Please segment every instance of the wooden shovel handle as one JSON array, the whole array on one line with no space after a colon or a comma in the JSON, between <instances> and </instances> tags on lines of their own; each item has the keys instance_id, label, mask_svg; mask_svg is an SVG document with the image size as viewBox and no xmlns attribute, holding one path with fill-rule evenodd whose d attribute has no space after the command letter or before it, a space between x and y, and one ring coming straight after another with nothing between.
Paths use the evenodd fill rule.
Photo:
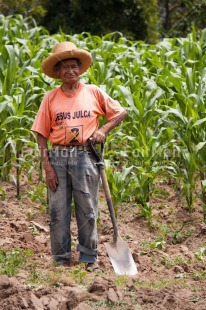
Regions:
<instances>
[{"instance_id":1,"label":"wooden shovel handle","mask_svg":"<svg viewBox=\"0 0 206 310\"><path fill-rule=\"evenodd\" d=\"M96 151L92 143L92 138L89 138L88 141L92 151L97 161L96 165L98 166L102 182L107 204L112 222L113 228L113 240L116 244L117 241L118 235L118 230L115 216L114 209L112 201L109 187L105 171L104 167L104 163L102 161L102 154ZM101 146L102 152L103 154L103 145L104 147L103 143Z\"/></svg>"},{"instance_id":2,"label":"wooden shovel handle","mask_svg":"<svg viewBox=\"0 0 206 310\"><path fill-rule=\"evenodd\" d=\"M113 234L114 232L113 238L113 240L116 244L118 235L118 230L115 215L113 205L110 193L110 191L108 183L106 176L105 170L101 168L99 169L102 182L104 190L107 203L107 204L109 211L112 222L113 228Z\"/></svg>"}]
</instances>

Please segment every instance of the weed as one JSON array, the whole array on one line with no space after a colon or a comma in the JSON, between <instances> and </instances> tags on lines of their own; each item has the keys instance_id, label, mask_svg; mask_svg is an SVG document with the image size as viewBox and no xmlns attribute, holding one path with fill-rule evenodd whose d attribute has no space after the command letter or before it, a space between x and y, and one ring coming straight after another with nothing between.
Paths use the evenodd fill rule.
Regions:
<instances>
[{"instance_id":1,"label":"weed","mask_svg":"<svg viewBox=\"0 0 206 310\"><path fill-rule=\"evenodd\" d=\"M4 201L6 196L6 191L1 187L3 186L0 186L1 200Z\"/></svg>"},{"instance_id":2,"label":"weed","mask_svg":"<svg viewBox=\"0 0 206 310\"><path fill-rule=\"evenodd\" d=\"M70 269L70 273L72 278L74 278L77 283L81 284L85 284L87 272L88 271L84 270L84 266L85 266L84 264L80 264L76 266L75 267Z\"/></svg>"},{"instance_id":3,"label":"weed","mask_svg":"<svg viewBox=\"0 0 206 310\"><path fill-rule=\"evenodd\" d=\"M165 287L168 287L173 286L179 283L184 284L182 280L183 279L173 279L169 280L164 278L161 278L157 281L153 280L149 281L150 280L146 281L147 280L140 282L136 282L134 283L134 287L138 289L138 288L145 287L153 289L161 289Z\"/></svg>"},{"instance_id":4,"label":"weed","mask_svg":"<svg viewBox=\"0 0 206 310\"><path fill-rule=\"evenodd\" d=\"M115 280L115 284L118 286L126 286L129 280L129 278L125 276L120 276Z\"/></svg>"},{"instance_id":5,"label":"weed","mask_svg":"<svg viewBox=\"0 0 206 310\"><path fill-rule=\"evenodd\" d=\"M161 260L161 264L165 265L165 267L169 269L170 268L173 266L178 265L176 266L181 266L186 263L186 262L184 258L185 257L179 256L177 256L173 259L169 257L166 257L166 256Z\"/></svg>"},{"instance_id":6,"label":"weed","mask_svg":"<svg viewBox=\"0 0 206 310\"><path fill-rule=\"evenodd\" d=\"M140 243L143 248L143 251L140 252L140 255L144 255L150 252L155 249L165 250L166 246L166 243L163 237L157 237L153 240L141 240Z\"/></svg>"},{"instance_id":7,"label":"weed","mask_svg":"<svg viewBox=\"0 0 206 310\"><path fill-rule=\"evenodd\" d=\"M148 202L144 204L137 204L140 210L141 214L141 216L145 217L144 218L148 219L148 227L150 228L151 225L150 220L151 222L152 212L152 208L150 203Z\"/></svg>"},{"instance_id":8,"label":"weed","mask_svg":"<svg viewBox=\"0 0 206 310\"><path fill-rule=\"evenodd\" d=\"M32 266L29 270L29 277L28 281L36 284L42 284L44 281L44 277L42 272L43 271L39 269L38 270L36 266Z\"/></svg>"},{"instance_id":9,"label":"weed","mask_svg":"<svg viewBox=\"0 0 206 310\"><path fill-rule=\"evenodd\" d=\"M29 228L32 232L34 236L36 236L40 235L40 233L38 229L37 229L35 225L31 226L29 226Z\"/></svg>"},{"instance_id":10,"label":"weed","mask_svg":"<svg viewBox=\"0 0 206 310\"><path fill-rule=\"evenodd\" d=\"M64 285L63 283L57 281L55 282L54 282L50 285L56 287L60 287Z\"/></svg>"},{"instance_id":11,"label":"weed","mask_svg":"<svg viewBox=\"0 0 206 310\"><path fill-rule=\"evenodd\" d=\"M190 299L191 302L196 303L200 301L200 298L197 296L192 296Z\"/></svg>"},{"instance_id":12,"label":"weed","mask_svg":"<svg viewBox=\"0 0 206 310\"><path fill-rule=\"evenodd\" d=\"M62 269L57 268L56 267L55 272L50 270L42 270L38 263L35 261L34 261L28 266L29 268L29 276L27 281L29 284L30 285L47 285L56 287L60 287L64 285L63 283L65 279L65 278L62 277L62 271L65 271L65 269L61 268Z\"/></svg>"},{"instance_id":13,"label":"weed","mask_svg":"<svg viewBox=\"0 0 206 310\"><path fill-rule=\"evenodd\" d=\"M191 235L193 231L193 229L188 229L188 230L180 232L178 230L177 234L175 234L173 235L172 244L182 243L185 240L190 236L191 236ZM179 234L178 236L176 235Z\"/></svg>"},{"instance_id":14,"label":"weed","mask_svg":"<svg viewBox=\"0 0 206 310\"><path fill-rule=\"evenodd\" d=\"M149 227L151 231L151 229L157 229L159 226L159 224L157 220L153 218L155 217L156 218L160 218L157 216L152 216L154 217L150 219Z\"/></svg>"},{"instance_id":15,"label":"weed","mask_svg":"<svg viewBox=\"0 0 206 310\"><path fill-rule=\"evenodd\" d=\"M170 206L166 204L161 203L161 204L158 205L158 208L161 209L165 209L166 208L167 210L168 208L171 213L174 213L174 209Z\"/></svg>"},{"instance_id":16,"label":"weed","mask_svg":"<svg viewBox=\"0 0 206 310\"><path fill-rule=\"evenodd\" d=\"M183 229L185 226L190 224L190 222L186 221L185 221L180 228L176 228L172 227L171 229L168 225L169 224L163 224L160 230L161 234L165 237L167 236L171 238L171 243L174 244L178 244L182 242L186 239L192 234L193 230L194 229L190 229L184 230Z\"/></svg>"},{"instance_id":17,"label":"weed","mask_svg":"<svg viewBox=\"0 0 206 310\"><path fill-rule=\"evenodd\" d=\"M150 245L150 240L140 240L139 242L142 247L142 252L141 250L140 255L144 255L149 253L150 252L150 248L149 243Z\"/></svg>"},{"instance_id":18,"label":"weed","mask_svg":"<svg viewBox=\"0 0 206 310\"><path fill-rule=\"evenodd\" d=\"M32 186L31 185L31 190L27 192L27 197L29 197L30 198L32 202L39 202L45 204L43 205L47 205L47 188L45 184L43 182L43 184Z\"/></svg>"},{"instance_id":19,"label":"weed","mask_svg":"<svg viewBox=\"0 0 206 310\"><path fill-rule=\"evenodd\" d=\"M206 252L206 248L204 247L200 248L199 248L197 252L194 253L196 254L194 254L197 259L203 261L205 260Z\"/></svg>"},{"instance_id":20,"label":"weed","mask_svg":"<svg viewBox=\"0 0 206 310\"><path fill-rule=\"evenodd\" d=\"M0 274L4 274L10 277L11 277L18 273L21 267L25 266L28 257L32 256L33 253L29 250L24 250L16 248L17 249L7 250L0 250Z\"/></svg>"},{"instance_id":21,"label":"weed","mask_svg":"<svg viewBox=\"0 0 206 310\"><path fill-rule=\"evenodd\" d=\"M42 214L48 214L49 212L49 210L48 205L42 204L44 205L40 205L38 209L39 213Z\"/></svg>"},{"instance_id":22,"label":"weed","mask_svg":"<svg viewBox=\"0 0 206 310\"><path fill-rule=\"evenodd\" d=\"M118 309L125 309L125 308L127 305L128 304L124 301L120 301L117 303L111 302L113 301L105 300L100 300L96 302L88 302L89 305L91 305L91 307L95 309L99 309L101 307L107 309L116 310L118 306Z\"/></svg>"},{"instance_id":23,"label":"weed","mask_svg":"<svg viewBox=\"0 0 206 310\"><path fill-rule=\"evenodd\" d=\"M165 247L166 243L164 239L162 238L164 237L158 237L154 239L150 244L150 249L156 249L156 248L161 250L165 250Z\"/></svg>"},{"instance_id":24,"label":"weed","mask_svg":"<svg viewBox=\"0 0 206 310\"><path fill-rule=\"evenodd\" d=\"M189 276L187 274L183 273L178 273L180 274L176 274L175 277L175 278L182 279L186 278Z\"/></svg>"},{"instance_id":25,"label":"weed","mask_svg":"<svg viewBox=\"0 0 206 310\"><path fill-rule=\"evenodd\" d=\"M202 271L198 271L194 273L193 274L192 276L194 280L198 281L202 281L206 276L206 271L204 270L200 270Z\"/></svg>"}]
</instances>

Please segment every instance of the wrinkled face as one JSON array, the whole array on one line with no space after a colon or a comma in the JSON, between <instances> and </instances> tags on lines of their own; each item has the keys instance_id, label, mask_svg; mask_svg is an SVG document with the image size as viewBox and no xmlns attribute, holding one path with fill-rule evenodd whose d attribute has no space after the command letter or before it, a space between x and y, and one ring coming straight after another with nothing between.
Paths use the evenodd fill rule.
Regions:
<instances>
[{"instance_id":1,"label":"wrinkled face","mask_svg":"<svg viewBox=\"0 0 206 310\"><path fill-rule=\"evenodd\" d=\"M78 60L72 59L68 59L61 61L61 62L58 67L57 72L58 75L62 82L66 84L73 84L77 82L79 77L80 71Z\"/></svg>"}]
</instances>

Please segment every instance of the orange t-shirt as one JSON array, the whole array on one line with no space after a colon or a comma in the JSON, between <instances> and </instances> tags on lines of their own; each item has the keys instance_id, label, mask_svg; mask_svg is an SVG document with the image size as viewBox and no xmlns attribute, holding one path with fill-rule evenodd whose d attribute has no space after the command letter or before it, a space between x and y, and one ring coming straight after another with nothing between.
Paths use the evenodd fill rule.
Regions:
<instances>
[{"instance_id":1,"label":"orange t-shirt","mask_svg":"<svg viewBox=\"0 0 206 310\"><path fill-rule=\"evenodd\" d=\"M121 114L124 110L117 101L114 100L98 87L94 85L88 85L80 83L78 90L74 95L68 96L64 94L60 87L45 94L34 122L31 130L40 134L47 138L54 144L66 145L71 144L85 144L90 136L91 137L94 131L98 129L99 121L98 115L104 115L108 121Z\"/></svg>"}]
</instances>

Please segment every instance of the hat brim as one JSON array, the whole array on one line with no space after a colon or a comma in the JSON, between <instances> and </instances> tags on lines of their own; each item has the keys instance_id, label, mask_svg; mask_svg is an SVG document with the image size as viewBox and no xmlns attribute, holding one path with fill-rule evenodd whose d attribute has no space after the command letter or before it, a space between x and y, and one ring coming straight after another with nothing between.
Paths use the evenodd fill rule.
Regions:
<instances>
[{"instance_id":1,"label":"hat brim","mask_svg":"<svg viewBox=\"0 0 206 310\"><path fill-rule=\"evenodd\" d=\"M80 75L82 74L88 69L92 62L92 57L90 53L84 50L79 49L75 49L71 51L65 51L53 54L46 58L42 63L42 69L44 73L48 76L52 78L58 78L57 72L56 72L54 67L59 61L70 58L75 58L79 59L81 63L80 70Z\"/></svg>"}]
</instances>

